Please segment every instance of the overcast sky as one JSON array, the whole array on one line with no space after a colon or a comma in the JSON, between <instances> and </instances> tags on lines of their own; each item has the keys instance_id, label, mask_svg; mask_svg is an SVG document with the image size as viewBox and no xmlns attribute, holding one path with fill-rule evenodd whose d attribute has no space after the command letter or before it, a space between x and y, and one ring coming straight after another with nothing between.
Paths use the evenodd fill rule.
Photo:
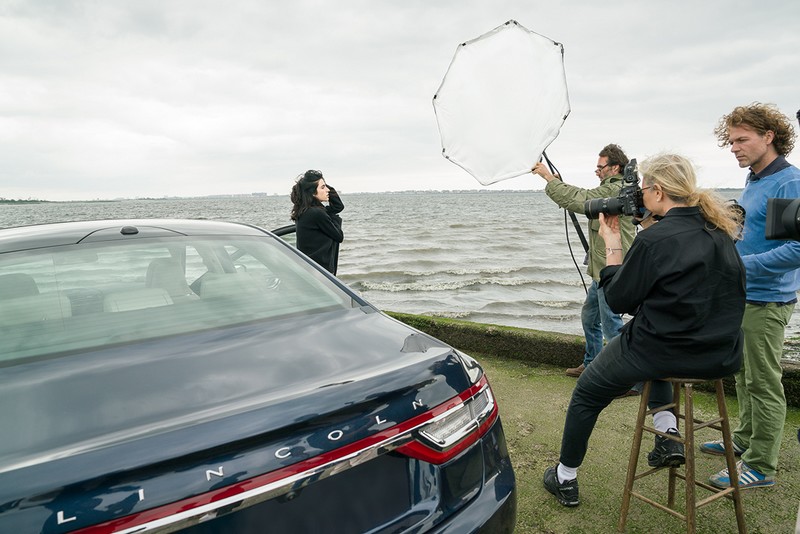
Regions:
<instances>
[{"instance_id":1,"label":"overcast sky","mask_svg":"<svg viewBox=\"0 0 800 534\"><path fill-rule=\"evenodd\" d=\"M372 192L420 189L479 189L484 187L463 170L443 158L432 99L460 42L474 38L511 19L564 45L571 114L547 152L568 182L593 187L597 151L608 142L618 142L632 158L667 150L688 155L699 167L702 186L742 187L746 173L727 150L718 148L712 131L719 118L735 106L756 101L773 103L793 119L800 106L800 4L797 0L668 2L496 0L228 0L100 0L90 1L0 0L0 197L64 200L130 197L251 193L288 194L295 176L309 168L322 170L329 182L344 192ZM490 189L542 189L543 179L529 175L495 184ZM800 145L788 160L800 164Z\"/></svg>"}]
</instances>

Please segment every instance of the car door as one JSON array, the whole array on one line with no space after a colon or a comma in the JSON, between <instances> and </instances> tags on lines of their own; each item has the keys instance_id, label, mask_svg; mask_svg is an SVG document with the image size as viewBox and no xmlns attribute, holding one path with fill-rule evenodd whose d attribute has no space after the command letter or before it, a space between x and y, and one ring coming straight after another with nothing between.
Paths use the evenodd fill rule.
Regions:
<instances>
[{"instance_id":1,"label":"car door","mask_svg":"<svg viewBox=\"0 0 800 534\"><path fill-rule=\"evenodd\" d=\"M283 226L273 230L272 231L275 235L280 237L284 240L292 245L292 246L296 246L296 224L291 224L289 225Z\"/></svg>"}]
</instances>

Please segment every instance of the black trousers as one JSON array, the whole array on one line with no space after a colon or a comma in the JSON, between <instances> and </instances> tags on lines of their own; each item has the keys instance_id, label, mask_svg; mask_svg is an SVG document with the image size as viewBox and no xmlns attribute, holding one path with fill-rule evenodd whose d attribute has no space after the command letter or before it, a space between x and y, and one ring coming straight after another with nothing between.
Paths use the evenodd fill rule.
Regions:
<instances>
[{"instance_id":1,"label":"black trousers","mask_svg":"<svg viewBox=\"0 0 800 534\"><path fill-rule=\"evenodd\" d=\"M578 468L582 463L587 450L588 442L600 412L617 397L627 392L637 383L649 380L654 380L648 402L650 409L672 402L672 384L656 379L671 377L670 371L662 368L645 359L623 351L621 337L617 336L610 341L579 377L568 408L561 445L560 462L567 467Z\"/></svg>"}]
</instances>

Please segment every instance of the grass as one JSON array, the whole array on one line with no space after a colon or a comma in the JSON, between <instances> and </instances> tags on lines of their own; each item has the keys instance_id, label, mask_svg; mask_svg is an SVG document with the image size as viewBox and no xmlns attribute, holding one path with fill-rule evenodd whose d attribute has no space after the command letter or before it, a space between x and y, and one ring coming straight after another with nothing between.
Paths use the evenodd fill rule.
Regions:
<instances>
[{"instance_id":1,"label":"grass","mask_svg":"<svg viewBox=\"0 0 800 534\"><path fill-rule=\"evenodd\" d=\"M516 533L616 533L622 493L639 399L635 397L616 400L601 414L589 444L589 451L579 471L581 505L575 508L564 508L542 487L542 475L546 467L557 464L565 414L576 379L564 376L563 369L550 366L533 367L520 361L473 354L485 369L498 402L518 486L518 509ZM797 441L797 428L800 424L800 409L788 409L781 450L777 483L774 487L745 490L742 495L749 533L794 533L800 498L800 445ZM682 521L633 498L627 524L627 533L671 533L686 532ZM697 534L737 532L732 501L721 499L698 510ZM660 502L666 503L666 470L637 483L636 489ZM723 458L697 453L697 479L705 479L725 466ZM717 413L713 394L695 392L695 414L701 418ZM696 434L696 440L719 439L719 432L704 428ZM639 465L646 465L646 454L652 447L652 436L646 433ZM728 397L728 406L731 422L735 427L738 410L736 399ZM683 503L682 483L676 492L676 502ZM702 498L709 494L699 487L696 494Z\"/></svg>"}]
</instances>

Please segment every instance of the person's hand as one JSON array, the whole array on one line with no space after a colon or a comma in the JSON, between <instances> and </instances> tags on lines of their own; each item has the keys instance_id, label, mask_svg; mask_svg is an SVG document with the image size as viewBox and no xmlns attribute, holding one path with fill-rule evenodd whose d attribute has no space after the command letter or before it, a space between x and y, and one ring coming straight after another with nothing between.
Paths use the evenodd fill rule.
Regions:
<instances>
[{"instance_id":1,"label":"person's hand","mask_svg":"<svg viewBox=\"0 0 800 534\"><path fill-rule=\"evenodd\" d=\"M607 215L600 212L599 217L600 227L599 234L605 242L607 247L619 247L621 242L619 220L619 215Z\"/></svg>"},{"instance_id":2,"label":"person's hand","mask_svg":"<svg viewBox=\"0 0 800 534\"><path fill-rule=\"evenodd\" d=\"M539 162L534 165L531 171L533 174L538 175L544 178L548 182L553 181L551 180L557 179L557 176L552 174L544 163Z\"/></svg>"},{"instance_id":3,"label":"person's hand","mask_svg":"<svg viewBox=\"0 0 800 534\"><path fill-rule=\"evenodd\" d=\"M619 219L619 215L606 215L601 213L599 216L600 227L599 232L600 237L605 241L605 246L606 266L622 264L623 251L621 241Z\"/></svg>"}]
</instances>

